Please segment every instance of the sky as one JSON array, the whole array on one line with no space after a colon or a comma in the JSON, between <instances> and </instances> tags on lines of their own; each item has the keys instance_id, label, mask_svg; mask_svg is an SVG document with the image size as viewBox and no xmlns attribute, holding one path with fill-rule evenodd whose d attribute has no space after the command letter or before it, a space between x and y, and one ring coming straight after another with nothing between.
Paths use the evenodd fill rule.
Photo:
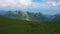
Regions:
<instances>
[{"instance_id":1,"label":"sky","mask_svg":"<svg viewBox=\"0 0 60 34\"><path fill-rule=\"evenodd\" d=\"M0 10L23 10L35 12L41 12L45 14L60 14L60 0L0 0Z\"/></svg>"}]
</instances>

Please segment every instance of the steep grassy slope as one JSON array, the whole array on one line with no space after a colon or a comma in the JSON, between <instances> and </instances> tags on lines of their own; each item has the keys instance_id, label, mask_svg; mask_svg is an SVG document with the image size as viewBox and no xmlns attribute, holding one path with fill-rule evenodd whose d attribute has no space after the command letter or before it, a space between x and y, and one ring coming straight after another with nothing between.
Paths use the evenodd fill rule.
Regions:
<instances>
[{"instance_id":1,"label":"steep grassy slope","mask_svg":"<svg viewBox=\"0 0 60 34\"><path fill-rule=\"evenodd\" d=\"M40 22L28 21L20 20L16 19L12 19L6 18L2 16L0 16L0 34L60 34L60 20L47 21Z\"/></svg>"}]
</instances>

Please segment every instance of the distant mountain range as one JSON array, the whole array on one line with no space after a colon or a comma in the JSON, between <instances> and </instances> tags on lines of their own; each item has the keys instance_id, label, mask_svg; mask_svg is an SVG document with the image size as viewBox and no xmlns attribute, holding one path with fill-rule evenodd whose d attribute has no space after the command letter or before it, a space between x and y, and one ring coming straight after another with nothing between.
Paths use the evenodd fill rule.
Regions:
<instances>
[{"instance_id":1,"label":"distant mountain range","mask_svg":"<svg viewBox=\"0 0 60 34\"><path fill-rule=\"evenodd\" d=\"M0 15L2 15L6 14L6 11L2 10L0 10Z\"/></svg>"},{"instance_id":2,"label":"distant mountain range","mask_svg":"<svg viewBox=\"0 0 60 34\"><path fill-rule=\"evenodd\" d=\"M30 12L18 11L4 11L0 10L0 15L4 15L5 17L12 18L25 20L27 20L31 21L29 20L34 21L42 21L45 20L43 21L52 20L59 20L60 18L60 14L52 15L45 15L39 12L35 13L36 12Z\"/></svg>"}]
</instances>

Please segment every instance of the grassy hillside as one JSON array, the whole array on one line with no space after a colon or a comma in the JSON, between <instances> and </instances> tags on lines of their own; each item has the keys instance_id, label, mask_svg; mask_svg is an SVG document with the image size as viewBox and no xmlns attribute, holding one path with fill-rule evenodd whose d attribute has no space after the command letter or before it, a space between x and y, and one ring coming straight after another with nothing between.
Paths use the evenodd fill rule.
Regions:
<instances>
[{"instance_id":1,"label":"grassy hillside","mask_svg":"<svg viewBox=\"0 0 60 34\"><path fill-rule=\"evenodd\" d=\"M47 21L33 22L35 21L23 21L25 20L12 19L6 18L2 16L0 16L0 34L60 34L60 20Z\"/></svg>"}]
</instances>

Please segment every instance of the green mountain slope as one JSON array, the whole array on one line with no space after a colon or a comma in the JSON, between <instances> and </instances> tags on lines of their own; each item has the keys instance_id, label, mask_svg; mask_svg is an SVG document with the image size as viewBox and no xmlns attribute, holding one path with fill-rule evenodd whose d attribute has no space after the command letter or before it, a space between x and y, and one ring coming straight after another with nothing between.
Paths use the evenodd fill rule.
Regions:
<instances>
[{"instance_id":1,"label":"green mountain slope","mask_svg":"<svg viewBox=\"0 0 60 34\"><path fill-rule=\"evenodd\" d=\"M37 22L31 21L27 21L16 19L5 18L4 16L0 16L0 34L60 34L60 20L48 21L44 21L42 22L43 21Z\"/></svg>"}]
</instances>

